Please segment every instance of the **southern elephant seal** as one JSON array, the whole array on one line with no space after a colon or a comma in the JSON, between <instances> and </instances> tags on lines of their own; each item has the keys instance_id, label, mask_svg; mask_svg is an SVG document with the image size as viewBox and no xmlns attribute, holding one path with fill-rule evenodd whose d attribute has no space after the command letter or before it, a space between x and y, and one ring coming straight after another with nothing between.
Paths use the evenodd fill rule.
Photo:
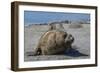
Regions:
<instances>
[{"instance_id":1,"label":"southern elephant seal","mask_svg":"<svg viewBox=\"0 0 100 73\"><path fill-rule=\"evenodd\" d=\"M71 48L71 46L74 41L74 37L70 34L69 34L66 32L62 30L59 30L58 27L57 29L55 25L50 25L50 29L42 35L40 39L39 40L36 50L35 55L51 55L58 54L63 52L69 48ZM62 25L60 23L60 25L62 29Z\"/></svg>"}]
</instances>

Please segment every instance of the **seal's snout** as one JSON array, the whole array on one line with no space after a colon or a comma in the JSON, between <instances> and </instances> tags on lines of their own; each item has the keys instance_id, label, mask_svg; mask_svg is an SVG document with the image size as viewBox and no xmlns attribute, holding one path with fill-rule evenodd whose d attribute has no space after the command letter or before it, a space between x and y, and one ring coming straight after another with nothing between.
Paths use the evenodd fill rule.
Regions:
<instances>
[{"instance_id":1,"label":"seal's snout","mask_svg":"<svg viewBox=\"0 0 100 73\"><path fill-rule=\"evenodd\" d=\"M68 34L65 40L67 44L72 44L74 41L74 37L70 34Z\"/></svg>"}]
</instances>

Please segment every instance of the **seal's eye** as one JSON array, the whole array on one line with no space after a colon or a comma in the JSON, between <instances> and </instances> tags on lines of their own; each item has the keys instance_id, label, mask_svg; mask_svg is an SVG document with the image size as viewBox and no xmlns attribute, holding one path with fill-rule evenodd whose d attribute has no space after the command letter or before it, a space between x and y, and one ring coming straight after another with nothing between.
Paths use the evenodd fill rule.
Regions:
<instances>
[{"instance_id":1,"label":"seal's eye","mask_svg":"<svg viewBox=\"0 0 100 73\"><path fill-rule=\"evenodd\" d=\"M65 34L63 35L64 39L67 37L67 34Z\"/></svg>"}]
</instances>

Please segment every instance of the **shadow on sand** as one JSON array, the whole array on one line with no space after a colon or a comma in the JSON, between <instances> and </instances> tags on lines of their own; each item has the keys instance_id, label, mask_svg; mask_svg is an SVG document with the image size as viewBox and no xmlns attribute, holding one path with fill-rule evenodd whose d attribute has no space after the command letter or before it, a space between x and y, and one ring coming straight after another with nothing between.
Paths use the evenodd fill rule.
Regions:
<instances>
[{"instance_id":1,"label":"shadow on sand","mask_svg":"<svg viewBox=\"0 0 100 73\"><path fill-rule=\"evenodd\" d=\"M81 53L77 50L72 48L62 53L58 54L55 55L64 55L72 57L79 57L84 56L88 56L88 55ZM34 53L32 52L27 52L27 56L34 56Z\"/></svg>"},{"instance_id":2,"label":"shadow on sand","mask_svg":"<svg viewBox=\"0 0 100 73\"><path fill-rule=\"evenodd\" d=\"M88 56L88 55L81 53L77 50L72 48L70 48L70 49L64 52L64 56L65 55L73 57L77 57L84 56Z\"/></svg>"},{"instance_id":3,"label":"shadow on sand","mask_svg":"<svg viewBox=\"0 0 100 73\"><path fill-rule=\"evenodd\" d=\"M85 56L89 56L86 54L84 54L80 52L77 50L79 48L75 46L72 48L70 48L63 52L57 53L52 55L64 55L72 57L78 57ZM32 52L26 52L26 55L29 56L34 56L34 53Z\"/></svg>"}]
</instances>

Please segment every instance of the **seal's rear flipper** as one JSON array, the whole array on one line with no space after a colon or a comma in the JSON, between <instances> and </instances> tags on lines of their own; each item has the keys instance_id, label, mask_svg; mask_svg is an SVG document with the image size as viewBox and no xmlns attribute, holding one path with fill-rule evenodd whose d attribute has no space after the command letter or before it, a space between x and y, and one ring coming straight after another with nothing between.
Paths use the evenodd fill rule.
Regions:
<instances>
[{"instance_id":1,"label":"seal's rear flipper","mask_svg":"<svg viewBox=\"0 0 100 73\"><path fill-rule=\"evenodd\" d=\"M41 50L42 49L38 48L34 55L34 56L41 55Z\"/></svg>"}]
</instances>

